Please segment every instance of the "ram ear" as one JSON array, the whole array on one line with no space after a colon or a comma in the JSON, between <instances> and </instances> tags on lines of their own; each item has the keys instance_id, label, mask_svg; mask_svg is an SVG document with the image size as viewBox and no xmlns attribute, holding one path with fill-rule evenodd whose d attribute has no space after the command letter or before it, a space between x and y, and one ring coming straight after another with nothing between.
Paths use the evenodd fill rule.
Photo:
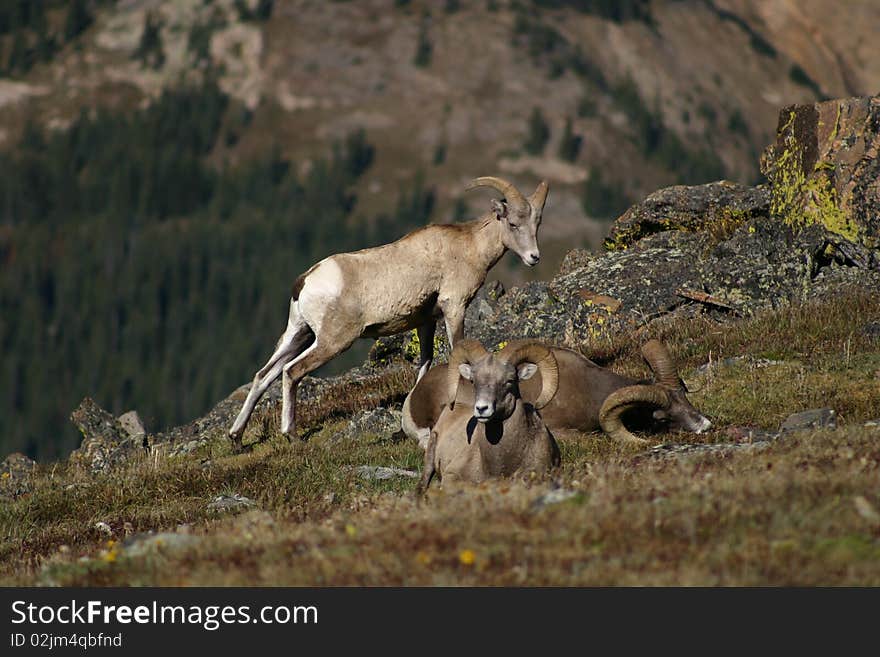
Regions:
<instances>
[{"instance_id":1,"label":"ram ear","mask_svg":"<svg viewBox=\"0 0 880 657\"><path fill-rule=\"evenodd\" d=\"M499 220L506 218L508 215L508 207L506 202L493 199L491 203L491 207L496 219Z\"/></svg>"},{"instance_id":2,"label":"ram ear","mask_svg":"<svg viewBox=\"0 0 880 657\"><path fill-rule=\"evenodd\" d=\"M518 368L517 375L520 380L527 380L531 378L538 370L538 365L528 362L526 362L521 364Z\"/></svg>"},{"instance_id":3,"label":"ram ear","mask_svg":"<svg viewBox=\"0 0 880 657\"><path fill-rule=\"evenodd\" d=\"M469 381L473 382L473 374L472 367L467 363L463 363L459 365L459 372L463 378Z\"/></svg>"}]
</instances>

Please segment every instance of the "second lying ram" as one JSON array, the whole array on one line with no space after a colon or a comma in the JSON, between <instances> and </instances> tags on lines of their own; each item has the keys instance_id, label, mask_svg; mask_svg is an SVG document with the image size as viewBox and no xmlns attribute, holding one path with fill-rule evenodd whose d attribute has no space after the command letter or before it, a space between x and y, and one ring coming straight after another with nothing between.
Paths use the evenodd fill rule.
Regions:
<instances>
[{"instance_id":1,"label":"second lying ram","mask_svg":"<svg viewBox=\"0 0 880 657\"><path fill-rule=\"evenodd\" d=\"M711 427L711 422L690 403L674 362L667 348L657 340L651 340L642 346L642 354L655 376L654 380L637 380L601 367L574 350L554 346L550 348L558 367L558 391L540 412L544 422L555 434L566 431L589 432L601 429L614 440L625 442L646 443L644 439L634 436L624 423L644 429L672 431L676 430L700 433ZM404 402L402 424L403 432L426 447L431 430L448 400L447 366L440 365L430 370L416 385ZM539 376L523 382L521 392L524 400L537 399L542 383ZM473 403L473 388L462 379L457 401L464 404ZM518 343L511 343L505 349L515 348Z\"/></svg>"}]
</instances>

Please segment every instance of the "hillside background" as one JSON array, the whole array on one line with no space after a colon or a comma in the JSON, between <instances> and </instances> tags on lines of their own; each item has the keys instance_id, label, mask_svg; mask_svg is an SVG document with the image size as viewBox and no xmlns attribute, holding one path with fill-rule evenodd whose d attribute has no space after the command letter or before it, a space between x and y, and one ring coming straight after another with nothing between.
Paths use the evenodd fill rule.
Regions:
<instances>
[{"instance_id":1,"label":"hillside background","mask_svg":"<svg viewBox=\"0 0 880 657\"><path fill-rule=\"evenodd\" d=\"M667 0L616 2L597 0L481 0L304 2L292 0L5 0L0 5L0 448L44 459L67 454L79 441L67 415L86 394L116 413L137 407L151 431L195 417L252 376L265 359L284 325L290 281L325 254L390 241L418 224L471 218L487 209L488 193L462 194L466 181L480 174L505 175L527 189L545 177L552 186L542 231L542 265L529 271L508 255L492 274L509 285L555 273L562 255L573 247L599 248L609 222L630 204L658 187L722 179L756 183L760 152L772 139L781 105L880 92L880 5L870 0ZM356 362L362 350L334 364L337 369Z\"/></svg>"}]
</instances>

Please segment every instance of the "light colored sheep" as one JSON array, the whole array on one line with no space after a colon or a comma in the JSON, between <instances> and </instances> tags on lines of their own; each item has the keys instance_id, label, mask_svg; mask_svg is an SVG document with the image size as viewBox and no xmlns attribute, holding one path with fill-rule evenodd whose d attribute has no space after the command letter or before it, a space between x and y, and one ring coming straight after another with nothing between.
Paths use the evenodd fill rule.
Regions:
<instances>
[{"instance_id":1,"label":"light colored sheep","mask_svg":"<svg viewBox=\"0 0 880 657\"><path fill-rule=\"evenodd\" d=\"M442 314L451 346L462 338L465 310L491 269L508 249L517 253L525 264L533 267L540 259L537 237L549 185L543 181L528 199L510 183L496 177L478 177L466 189L488 186L502 193L505 199L492 201L492 211L467 224L433 225L418 229L391 244L327 257L300 276L293 285L287 327L268 362L258 371L241 410L229 432L235 448L241 450L241 436L257 402L274 380L283 375L281 432L289 437L294 425L296 388L300 379L347 349L357 338L376 338L417 328L420 345L419 380L426 374L433 358L433 340L436 319Z\"/></svg>"}]
</instances>

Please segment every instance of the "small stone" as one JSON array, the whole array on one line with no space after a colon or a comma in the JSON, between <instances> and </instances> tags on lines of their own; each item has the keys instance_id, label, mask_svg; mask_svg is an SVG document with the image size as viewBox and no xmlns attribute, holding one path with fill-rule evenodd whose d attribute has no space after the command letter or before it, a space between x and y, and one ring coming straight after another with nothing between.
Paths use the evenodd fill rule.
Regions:
<instances>
[{"instance_id":1,"label":"small stone","mask_svg":"<svg viewBox=\"0 0 880 657\"><path fill-rule=\"evenodd\" d=\"M743 426L732 426L724 429L724 434L731 439L732 442L741 443L769 442L778 438L779 434L766 431L757 427Z\"/></svg>"},{"instance_id":2,"label":"small stone","mask_svg":"<svg viewBox=\"0 0 880 657\"><path fill-rule=\"evenodd\" d=\"M577 497L580 493L576 491L563 488L557 488L546 493L540 496L533 501L532 506L535 509L540 509L552 505L561 503Z\"/></svg>"},{"instance_id":3,"label":"small stone","mask_svg":"<svg viewBox=\"0 0 880 657\"><path fill-rule=\"evenodd\" d=\"M837 419L836 412L830 408L821 408L819 409L813 409L792 414L783 422L780 428L780 432L785 433L795 431L823 428L828 428L833 429L837 427Z\"/></svg>"},{"instance_id":4,"label":"small stone","mask_svg":"<svg viewBox=\"0 0 880 657\"><path fill-rule=\"evenodd\" d=\"M146 429L139 415L136 410L131 410L119 416L117 419L122 426L132 438L143 438L146 434Z\"/></svg>"},{"instance_id":5,"label":"small stone","mask_svg":"<svg viewBox=\"0 0 880 657\"><path fill-rule=\"evenodd\" d=\"M504 295L506 291L504 286L498 279L494 279L486 284L485 289L485 295L488 300L495 301Z\"/></svg>"},{"instance_id":6,"label":"small stone","mask_svg":"<svg viewBox=\"0 0 880 657\"><path fill-rule=\"evenodd\" d=\"M108 536L113 536L113 531L109 524L102 521L100 521L95 524L95 529Z\"/></svg>"},{"instance_id":7,"label":"small stone","mask_svg":"<svg viewBox=\"0 0 880 657\"><path fill-rule=\"evenodd\" d=\"M357 439L364 435L373 435L386 438L401 428L401 415L400 411L383 407L379 407L375 409L356 413L343 429L334 433L330 438L331 442Z\"/></svg>"},{"instance_id":8,"label":"small stone","mask_svg":"<svg viewBox=\"0 0 880 657\"><path fill-rule=\"evenodd\" d=\"M198 543L200 539L193 535L168 532L155 533L149 532L136 534L125 539L122 544L122 549L127 556L136 557L145 555L151 552L164 551L174 551L188 548Z\"/></svg>"},{"instance_id":9,"label":"small stone","mask_svg":"<svg viewBox=\"0 0 880 657\"><path fill-rule=\"evenodd\" d=\"M865 520L874 524L880 524L880 514L872 504L863 496L857 496L853 498L854 505L858 514Z\"/></svg>"},{"instance_id":10,"label":"small stone","mask_svg":"<svg viewBox=\"0 0 880 657\"><path fill-rule=\"evenodd\" d=\"M356 473L362 478L370 480L385 480L397 477L419 478L420 474L415 471L408 470L390 467L362 465L355 468Z\"/></svg>"},{"instance_id":11,"label":"small stone","mask_svg":"<svg viewBox=\"0 0 880 657\"><path fill-rule=\"evenodd\" d=\"M220 495L214 498L207 506L207 511L220 513L235 512L250 508L255 507L256 503L251 499L236 493L231 495Z\"/></svg>"}]
</instances>

